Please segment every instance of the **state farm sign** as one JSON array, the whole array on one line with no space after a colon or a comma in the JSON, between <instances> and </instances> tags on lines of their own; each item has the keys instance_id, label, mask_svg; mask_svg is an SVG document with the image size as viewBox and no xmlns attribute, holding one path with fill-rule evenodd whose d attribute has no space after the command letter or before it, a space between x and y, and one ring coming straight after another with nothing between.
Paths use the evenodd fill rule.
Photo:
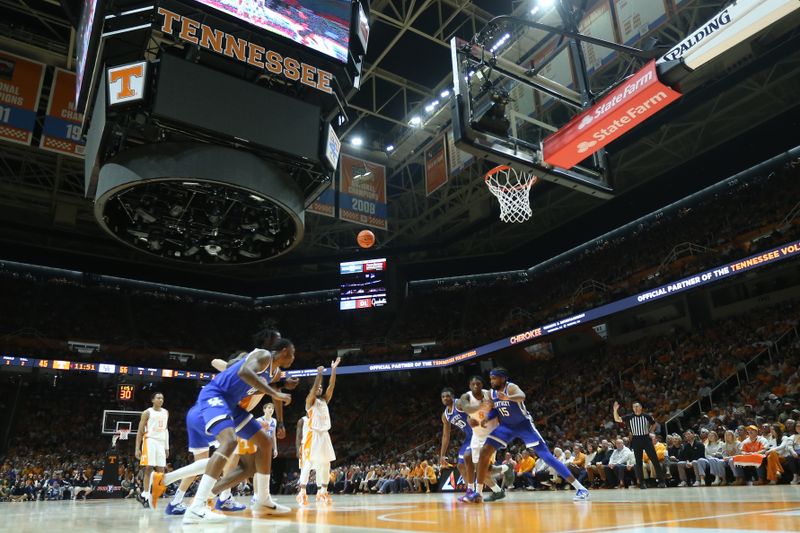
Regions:
<instances>
[{"instance_id":1,"label":"state farm sign","mask_svg":"<svg viewBox=\"0 0 800 533\"><path fill-rule=\"evenodd\" d=\"M543 159L546 163L563 168L570 168L592 154L621 136L680 97L682 94L659 82L655 68L655 61L651 61L639 72L625 81L591 108L576 116L563 127L543 141Z\"/></svg>"}]
</instances>

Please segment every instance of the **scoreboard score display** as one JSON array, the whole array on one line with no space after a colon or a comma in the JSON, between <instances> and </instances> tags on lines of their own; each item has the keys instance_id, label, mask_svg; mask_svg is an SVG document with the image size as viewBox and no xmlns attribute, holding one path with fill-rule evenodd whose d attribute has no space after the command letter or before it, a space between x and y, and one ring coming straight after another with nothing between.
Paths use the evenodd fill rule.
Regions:
<instances>
[{"instance_id":1,"label":"scoreboard score display","mask_svg":"<svg viewBox=\"0 0 800 533\"><path fill-rule=\"evenodd\" d=\"M387 302L386 277L386 258L381 258L340 263L340 310L347 310L362 309L385 306Z\"/></svg>"},{"instance_id":2,"label":"scoreboard score display","mask_svg":"<svg viewBox=\"0 0 800 533\"><path fill-rule=\"evenodd\" d=\"M117 387L117 400L122 401L129 402L134 401L135 397L135 386L130 384L119 384Z\"/></svg>"}]
</instances>

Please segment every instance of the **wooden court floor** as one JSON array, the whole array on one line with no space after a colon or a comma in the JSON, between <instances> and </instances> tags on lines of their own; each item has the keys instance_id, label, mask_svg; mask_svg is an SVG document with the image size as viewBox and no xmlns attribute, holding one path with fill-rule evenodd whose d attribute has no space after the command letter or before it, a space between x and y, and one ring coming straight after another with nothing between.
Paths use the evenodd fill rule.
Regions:
<instances>
[{"instance_id":1,"label":"wooden court floor","mask_svg":"<svg viewBox=\"0 0 800 533\"><path fill-rule=\"evenodd\" d=\"M278 496L277 500L293 507L293 513L281 518L253 518L248 511L231 517L220 525L182 527L180 517L165 516L160 504L157 511L145 510L133 500L97 500L71 502L0 503L0 531L50 533L63 531L108 532L206 531L211 532L377 532L423 531L428 532L518 531L531 532L587 532L604 531L660 533L701 533L749 531L800 532L800 486L770 487L687 488L593 491L590 502L572 502L572 492L515 492L502 501L478 505L459 504L451 494L409 495L337 496L331 507L298 509L293 499L287 496Z\"/></svg>"}]
</instances>

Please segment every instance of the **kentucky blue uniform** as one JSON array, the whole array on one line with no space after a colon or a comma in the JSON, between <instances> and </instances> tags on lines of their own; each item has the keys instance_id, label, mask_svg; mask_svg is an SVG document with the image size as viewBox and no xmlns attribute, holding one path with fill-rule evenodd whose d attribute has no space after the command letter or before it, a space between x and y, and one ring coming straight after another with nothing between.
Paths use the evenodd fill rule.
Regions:
<instances>
[{"instance_id":1,"label":"kentucky blue uniform","mask_svg":"<svg viewBox=\"0 0 800 533\"><path fill-rule=\"evenodd\" d=\"M240 438L248 440L261 430L261 426L250 413L239 405L241 401L261 392L242 380L237 373L246 360L246 356L219 374L200 391L197 402L187 413L187 426L190 450L198 450L207 449L212 440L211 436L217 434L226 428L233 428ZM280 374L279 367L273 372L270 364L264 371L256 374L266 379L270 383L276 380Z\"/></svg>"},{"instance_id":2,"label":"kentucky blue uniform","mask_svg":"<svg viewBox=\"0 0 800 533\"><path fill-rule=\"evenodd\" d=\"M470 448L470 444L472 437L472 428L468 422L468 417L466 413L459 410L453 405L449 414L447 407L444 412L444 416L449 423L457 427L463 431L465 435L465 440L458 452L458 464L464 463L464 455Z\"/></svg>"},{"instance_id":3,"label":"kentucky blue uniform","mask_svg":"<svg viewBox=\"0 0 800 533\"><path fill-rule=\"evenodd\" d=\"M504 448L517 437L523 441L527 448L534 448L544 441L534 425L531 417L522 401L499 400L497 390L491 390L491 397L495 412L501 424L488 436L486 443L496 448ZM510 382L505 387L503 392L507 395Z\"/></svg>"},{"instance_id":4,"label":"kentucky blue uniform","mask_svg":"<svg viewBox=\"0 0 800 533\"><path fill-rule=\"evenodd\" d=\"M498 416L500 424L488 437L485 444L496 449L505 447L516 438L522 440L527 448L533 448L538 456L544 460L546 464L555 470L560 477L567 479L572 475L565 465L556 459L549 450L545 442L534 425L531 417L522 401L500 400L496 390L491 390L491 396L494 406L493 410ZM507 382L503 392L508 396L508 390L511 383Z\"/></svg>"}]
</instances>

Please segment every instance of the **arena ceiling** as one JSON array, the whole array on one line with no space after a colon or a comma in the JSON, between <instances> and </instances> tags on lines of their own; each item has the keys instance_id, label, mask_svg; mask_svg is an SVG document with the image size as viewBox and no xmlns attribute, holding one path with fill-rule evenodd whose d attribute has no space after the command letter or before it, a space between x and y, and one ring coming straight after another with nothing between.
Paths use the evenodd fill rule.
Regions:
<instances>
[{"instance_id":1,"label":"arena ceiling","mask_svg":"<svg viewBox=\"0 0 800 533\"><path fill-rule=\"evenodd\" d=\"M611 147L616 198L606 202L559 186L544 185L534 189L534 218L523 225L507 225L498 221L496 202L488 193L481 177L491 164L479 161L452 179L444 189L429 197L425 193L420 149L449 125L449 112L443 110L422 127L410 127L407 121L452 84L448 41L453 35L468 39L494 16L505 14L525 15L536 0L377 0L372 3L372 30L361 90L350 102L350 119L345 135L359 133L374 150L393 144L388 173L389 232L379 232L376 253L395 259L408 279L527 267L798 144L798 136L779 132L797 132L800 121L800 28L789 32L768 55L755 52L718 82L698 89ZM83 161L27 147L4 144L0 145L0 258L207 288L261 294L332 287L337 273L336 262L359 256L354 236L361 227L335 219L308 214L306 236L301 246L284 258L248 266L204 267L163 263L123 246L106 235L94 220L92 203L84 197ZM0 0L0 48L62 67L72 66L73 29L79 16L80 0ZM695 0L663 26L657 38L664 44L675 43L718 11L725 1ZM597 75L596 84L609 86L632 68L628 59L619 56ZM580 16L583 0L565 0Z\"/></svg>"}]
</instances>

